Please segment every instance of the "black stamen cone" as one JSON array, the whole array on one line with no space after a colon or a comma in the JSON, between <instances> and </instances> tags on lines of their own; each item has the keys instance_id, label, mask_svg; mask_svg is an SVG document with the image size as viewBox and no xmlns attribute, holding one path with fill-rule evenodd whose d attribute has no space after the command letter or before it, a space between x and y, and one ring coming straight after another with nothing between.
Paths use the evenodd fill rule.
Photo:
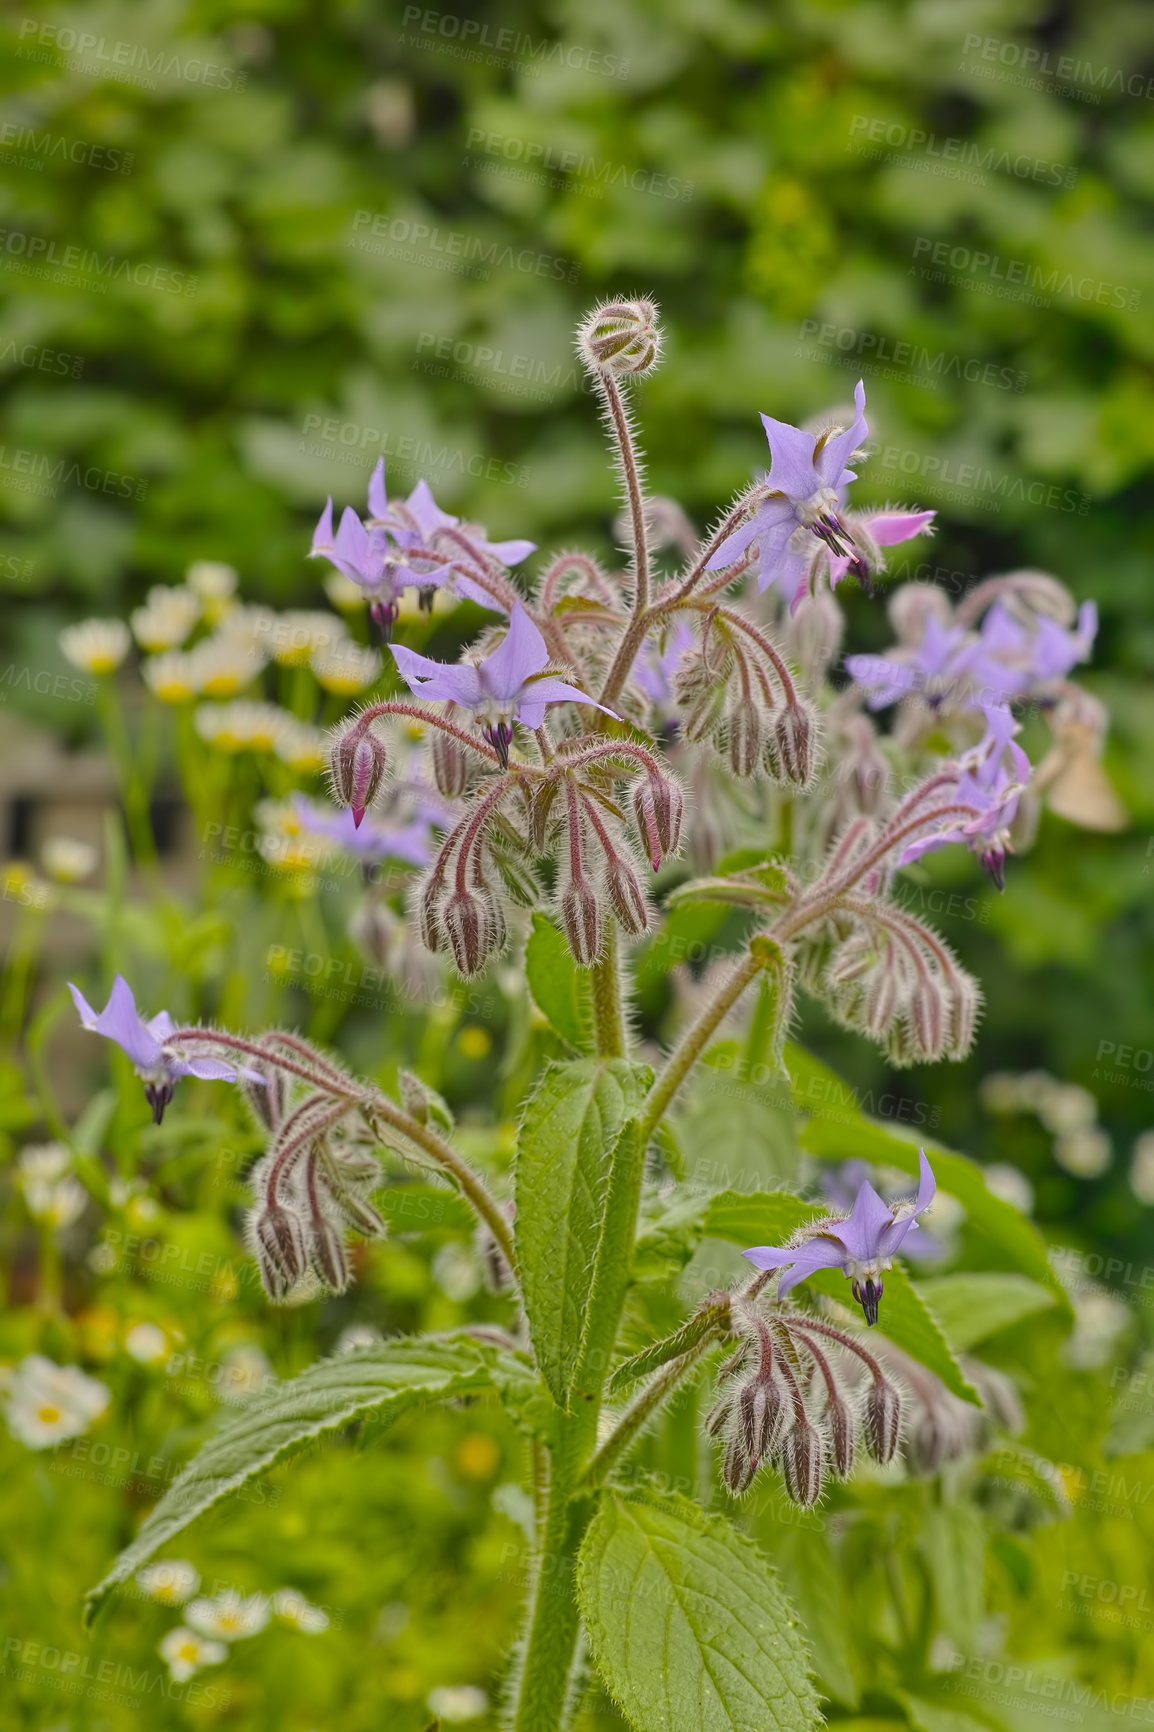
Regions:
<instances>
[{"instance_id":1,"label":"black stamen cone","mask_svg":"<svg viewBox=\"0 0 1154 1732\"><path fill-rule=\"evenodd\" d=\"M867 1326L873 1327L878 1322L879 1305L883 1290L881 1282L875 1283L872 1278L867 1278L864 1284L857 1281L852 1284L852 1292L855 1299L862 1307Z\"/></svg>"}]
</instances>

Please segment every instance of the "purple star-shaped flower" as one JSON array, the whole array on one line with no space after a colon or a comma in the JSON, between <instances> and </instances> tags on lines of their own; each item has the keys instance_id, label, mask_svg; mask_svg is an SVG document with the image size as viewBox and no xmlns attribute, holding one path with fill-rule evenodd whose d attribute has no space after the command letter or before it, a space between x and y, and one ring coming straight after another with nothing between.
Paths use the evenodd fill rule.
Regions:
<instances>
[{"instance_id":1,"label":"purple star-shaped flower","mask_svg":"<svg viewBox=\"0 0 1154 1732\"><path fill-rule=\"evenodd\" d=\"M915 691L921 692L932 706L939 703L949 687L959 681L969 668L976 652L974 641L962 627L943 625L935 615L927 613L921 644L909 650L900 649L885 655L847 655L844 665L853 679L870 694L867 702L870 710L879 710Z\"/></svg>"},{"instance_id":2,"label":"purple star-shaped flower","mask_svg":"<svg viewBox=\"0 0 1154 1732\"><path fill-rule=\"evenodd\" d=\"M451 702L473 711L482 732L497 753L503 767L507 766L513 722L519 721L532 730L542 725L547 704L566 700L592 706L608 714L616 714L572 685L544 672L550 660L546 643L520 602L514 606L507 633L497 649L481 663L442 664L400 645L390 646L401 675L415 695Z\"/></svg>"},{"instance_id":3,"label":"purple star-shaped flower","mask_svg":"<svg viewBox=\"0 0 1154 1732\"><path fill-rule=\"evenodd\" d=\"M752 517L724 540L708 563L707 569L718 569L735 561L756 538L759 544L758 587L763 592L776 580L791 610L797 606L815 549L815 537L834 558L846 560L845 569L866 569L841 514L844 489L857 475L845 466L850 455L869 433L864 413L864 385L860 380L855 391L855 419L849 428L817 436L765 415L761 416L770 446L771 462L767 483L771 491L758 505Z\"/></svg>"},{"instance_id":4,"label":"purple star-shaped flower","mask_svg":"<svg viewBox=\"0 0 1154 1732\"><path fill-rule=\"evenodd\" d=\"M983 706L988 729L978 747L962 761L953 801L974 807L973 817L951 820L945 827L914 840L903 850L899 864L907 864L940 847L962 841L975 853L998 889L1003 889L1005 853L1013 850L1008 832L1032 769L1024 751L1012 740L1017 726L1009 709Z\"/></svg>"},{"instance_id":5,"label":"purple star-shaped flower","mask_svg":"<svg viewBox=\"0 0 1154 1732\"><path fill-rule=\"evenodd\" d=\"M984 618L975 650L974 677L989 701L1002 703L1025 696L1064 678L1077 663L1088 660L1097 631L1097 607L1091 600L1081 604L1075 630L1069 631L1051 618L1039 614L1032 626L1019 622L1000 600L993 605Z\"/></svg>"},{"instance_id":6,"label":"purple star-shaped flower","mask_svg":"<svg viewBox=\"0 0 1154 1732\"><path fill-rule=\"evenodd\" d=\"M164 1010L145 1023L139 1013L131 990L124 978L117 974L106 1008L98 1015L73 983L68 985L83 1026L117 1043L128 1056L145 1084L145 1093L153 1112L154 1122L160 1124L179 1077L190 1075L206 1080L238 1081L241 1077L265 1087L268 1079L255 1070L211 1057L188 1057L166 1044L173 1032L172 1018Z\"/></svg>"},{"instance_id":7,"label":"purple star-shaped flower","mask_svg":"<svg viewBox=\"0 0 1154 1732\"><path fill-rule=\"evenodd\" d=\"M776 1294L779 1300L808 1275L820 1269L840 1267L852 1283L853 1298L861 1305L867 1326L876 1324L883 1287L882 1272L892 1266L892 1257L899 1249L915 1247L923 1233L916 1220L931 1204L936 1193L936 1181L923 1150L919 1150L920 1180L916 1198L886 1204L868 1180L862 1183L848 1217L826 1216L800 1229L785 1248L754 1247L742 1253L759 1270L783 1270Z\"/></svg>"},{"instance_id":8,"label":"purple star-shaped flower","mask_svg":"<svg viewBox=\"0 0 1154 1732\"><path fill-rule=\"evenodd\" d=\"M470 557L482 572L485 558L495 559L507 567L518 563L536 550L536 544L521 538L492 543L479 526L462 526L458 518L441 511L425 481L420 481L405 501L390 504L386 496L383 457L379 462L369 483L370 528L386 530L409 560L410 581L422 586L444 580L448 569L457 593L492 610L496 604L491 592L469 578ZM451 566L421 561L421 551L430 549L439 531L461 529L461 538L450 541L455 557ZM438 575L425 576L430 570ZM468 550L461 544L467 540Z\"/></svg>"},{"instance_id":9,"label":"purple star-shaped flower","mask_svg":"<svg viewBox=\"0 0 1154 1732\"><path fill-rule=\"evenodd\" d=\"M404 823L367 820L358 825L352 808L325 810L298 793L294 800L294 808L301 821L310 832L328 837L357 859L369 865L392 857L418 867L428 865L432 850L432 822L445 823L445 813L419 813Z\"/></svg>"}]
</instances>

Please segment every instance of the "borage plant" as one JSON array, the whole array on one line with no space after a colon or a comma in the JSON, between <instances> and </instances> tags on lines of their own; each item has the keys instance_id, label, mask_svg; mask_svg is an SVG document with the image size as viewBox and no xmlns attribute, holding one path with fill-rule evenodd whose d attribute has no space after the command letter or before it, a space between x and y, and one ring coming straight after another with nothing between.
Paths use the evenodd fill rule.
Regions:
<instances>
[{"instance_id":1,"label":"borage plant","mask_svg":"<svg viewBox=\"0 0 1154 1732\"><path fill-rule=\"evenodd\" d=\"M554 557L531 595L516 588L509 568L535 551L527 541L498 543L438 508L424 482L400 502L374 474L367 518L324 511L311 548L360 588L387 643L407 588L479 601L499 619L456 667L390 643L399 682L336 727L330 776L351 844L376 803L403 832L407 799L436 851L410 889L410 919L429 953L471 978L512 947L550 1030L551 1052L522 1105L512 1196L460 1154L444 1103L419 1077L402 1072L398 1100L291 1030L242 1035L141 1016L123 979L99 1015L75 992L84 1025L120 1044L139 1070L158 1121L183 1075L234 1082L243 1089L268 1143L253 1171L249 1244L272 1302L342 1291L350 1282L348 1235L381 1236L382 1152L435 1168L467 1198L509 1306L509 1325L358 1346L257 1397L188 1464L92 1597L96 1604L206 1508L297 1447L371 1413L387 1424L419 1403L495 1396L526 1436L535 1514L528 1608L507 1679L507 1721L521 1732L550 1732L571 1717L595 1676L640 1730L813 1725L821 1718L805 1634L769 1560L731 1516L655 1487L636 1463L647 1432L714 1365L717 1394L705 1428L716 1441L714 1505L744 1495L759 1476L804 1511L838 1482L912 1484L1021 1424L1014 1386L962 1350L983 1337L967 1314L974 1295L1022 1292L997 1275L952 1276L934 1309L894 1258L933 1252L936 1184L964 1205L972 1226L1043 1304L1067 1303L1027 1218L988 1192L976 1165L848 1112L810 1122L806 1146L833 1164L859 1156L909 1176L908 1195L884 1199L863 1169L833 1167L831 1211L785 1189L713 1192L685 1182L670 1112L697 1080L739 1060L746 1086L777 1075L804 1107L822 1098L822 1070L787 1038L801 989L904 1065L965 1057L980 1013L979 987L903 894L898 871L935 848L964 843L1000 886L1007 850L1027 838L1042 790L1017 739L1013 706L1027 699L1090 750L1103 722L1067 675L1088 653L1095 623L1052 578L1020 572L977 586L954 616L940 591L907 584L890 605L900 643L888 656L847 658L850 685L832 683L844 623L834 591L851 579L871 594L888 546L927 532L932 512L853 510L847 497L869 433L861 384L847 422L805 431L765 417L771 465L699 546L675 503L647 497L626 390L656 365L661 341L653 304L625 299L599 307L579 329L579 350L602 405L624 498L631 560L620 574L575 551ZM641 1047L633 1008L636 970L681 920L706 907L740 935L688 985L682 1025L668 1053ZM742 1246L752 1270L671 1318L672 1279L705 1237ZM395 776L396 749L416 728L429 748L428 776ZM872 714L901 698L897 727L880 737Z\"/></svg>"}]
</instances>

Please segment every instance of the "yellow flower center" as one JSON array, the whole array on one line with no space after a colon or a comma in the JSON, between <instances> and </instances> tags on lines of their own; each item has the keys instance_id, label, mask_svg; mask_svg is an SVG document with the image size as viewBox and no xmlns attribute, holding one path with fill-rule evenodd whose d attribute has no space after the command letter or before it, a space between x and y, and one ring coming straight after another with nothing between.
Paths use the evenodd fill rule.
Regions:
<instances>
[{"instance_id":1,"label":"yellow flower center","mask_svg":"<svg viewBox=\"0 0 1154 1732\"><path fill-rule=\"evenodd\" d=\"M60 1408L50 1405L45 1405L38 1408L37 1416L41 1423L48 1425L56 1424L62 1416Z\"/></svg>"}]
</instances>

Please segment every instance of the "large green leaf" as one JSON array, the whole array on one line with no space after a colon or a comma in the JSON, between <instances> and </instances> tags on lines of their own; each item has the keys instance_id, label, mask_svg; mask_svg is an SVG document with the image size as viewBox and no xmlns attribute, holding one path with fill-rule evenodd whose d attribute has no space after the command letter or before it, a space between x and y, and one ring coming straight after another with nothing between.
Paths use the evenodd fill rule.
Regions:
<instances>
[{"instance_id":1,"label":"large green leaf","mask_svg":"<svg viewBox=\"0 0 1154 1732\"><path fill-rule=\"evenodd\" d=\"M963 1272L918 1281L917 1289L931 1308L955 1352L965 1352L991 1335L1055 1304L1053 1293L1024 1276L1012 1273Z\"/></svg>"},{"instance_id":2,"label":"large green leaf","mask_svg":"<svg viewBox=\"0 0 1154 1732\"><path fill-rule=\"evenodd\" d=\"M810 1675L810 1657L797 1617L769 1564L754 1543L721 1517L708 1515L684 1498L666 1498L659 1502L607 1492L585 1536L578 1559L577 1594L593 1654L606 1685L638 1732L807 1732L822 1722Z\"/></svg>"},{"instance_id":3,"label":"large green leaf","mask_svg":"<svg viewBox=\"0 0 1154 1732\"><path fill-rule=\"evenodd\" d=\"M943 1330L898 1263L884 1275L884 1294L876 1327L878 1331L938 1376L953 1393L977 1405L980 1399L961 1371ZM756 1245L783 1245L797 1227L815 1217L814 1205L786 1193L757 1193L746 1196L729 1191L713 1199L706 1214L706 1232L749 1248ZM807 1286L844 1305L852 1302L848 1284L839 1270L824 1270L808 1275L798 1294Z\"/></svg>"},{"instance_id":4,"label":"large green leaf","mask_svg":"<svg viewBox=\"0 0 1154 1732\"><path fill-rule=\"evenodd\" d=\"M389 1425L418 1403L490 1389L501 1383L501 1361L506 1358L521 1400L526 1373L517 1359L458 1338L406 1338L359 1348L315 1364L299 1376L255 1398L206 1443L175 1480L100 1584L87 1595L86 1616L90 1619L107 1594L205 1510L311 1440L370 1412Z\"/></svg>"},{"instance_id":5,"label":"large green leaf","mask_svg":"<svg viewBox=\"0 0 1154 1732\"><path fill-rule=\"evenodd\" d=\"M940 1187L964 1206L972 1225L984 1234L1019 1271L1049 1289L1068 1316L1071 1304L1048 1257L1045 1242L1032 1222L1020 1210L989 1192L980 1165L903 1126L890 1128L857 1112L852 1090L812 1056L792 1044L785 1051L796 1103L805 1111L814 1114L800 1136L802 1146L824 1160L862 1158L918 1177L918 1148L924 1147Z\"/></svg>"},{"instance_id":6,"label":"large green leaf","mask_svg":"<svg viewBox=\"0 0 1154 1732\"><path fill-rule=\"evenodd\" d=\"M516 1170L516 1239L525 1306L539 1367L559 1406L567 1407L588 1313L589 1288L603 1224L612 1151L624 1124L639 1110L643 1086L641 1074L626 1061L587 1059L549 1065L528 1105L518 1138Z\"/></svg>"},{"instance_id":7,"label":"large green leaf","mask_svg":"<svg viewBox=\"0 0 1154 1732\"><path fill-rule=\"evenodd\" d=\"M557 1034L579 1052L590 1052L592 1041L591 989L588 972L577 967L568 944L559 929L541 913L534 913L525 955L526 976L532 997Z\"/></svg>"}]
</instances>

